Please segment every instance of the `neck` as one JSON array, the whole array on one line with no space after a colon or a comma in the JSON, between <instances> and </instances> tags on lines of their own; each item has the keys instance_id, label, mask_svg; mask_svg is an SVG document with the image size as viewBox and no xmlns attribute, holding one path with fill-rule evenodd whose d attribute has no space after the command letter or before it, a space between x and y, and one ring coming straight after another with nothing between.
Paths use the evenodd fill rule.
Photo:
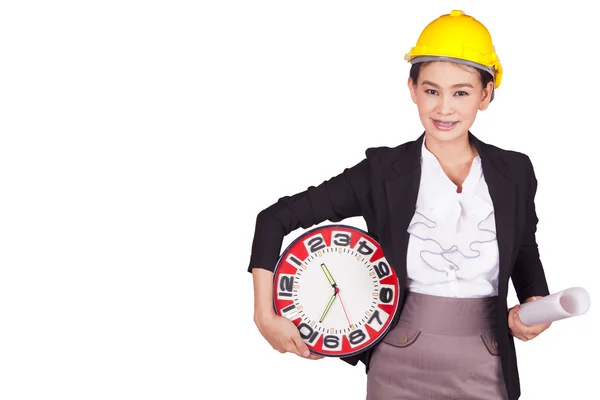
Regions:
<instances>
[{"instance_id":1,"label":"neck","mask_svg":"<svg viewBox=\"0 0 600 400\"><path fill-rule=\"evenodd\" d=\"M441 164L450 166L465 163L477 156L477 151L474 146L470 143L468 134L462 135L451 141L441 141L437 140L431 136L426 134L425 147L438 159Z\"/></svg>"}]
</instances>

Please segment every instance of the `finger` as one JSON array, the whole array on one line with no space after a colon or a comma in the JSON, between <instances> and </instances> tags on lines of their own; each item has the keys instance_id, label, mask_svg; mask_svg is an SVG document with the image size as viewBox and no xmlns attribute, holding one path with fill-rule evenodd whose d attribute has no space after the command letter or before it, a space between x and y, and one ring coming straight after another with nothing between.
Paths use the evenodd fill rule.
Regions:
<instances>
[{"instance_id":1,"label":"finger","mask_svg":"<svg viewBox=\"0 0 600 400\"><path fill-rule=\"evenodd\" d=\"M524 334L530 333L534 333L534 329L530 326L527 325L523 323L518 314L516 311L513 317L513 325L515 329L523 333Z\"/></svg>"},{"instance_id":2,"label":"finger","mask_svg":"<svg viewBox=\"0 0 600 400\"><path fill-rule=\"evenodd\" d=\"M509 318L509 333L513 336L522 341L526 341L528 340L526 336L525 336L523 332L516 328L512 322L511 323L512 319Z\"/></svg>"},{"instance_id":3,"label":"finger","mask_svg":"<svg viewBox=\"0 0 600 400\"><path fill-rule=\"evenodd\" d=\"M298 349L296 345L293 341L294 340L290 340L286 345L285 348L286 352L292 353L297 355L298 356L303 357L303 356Z\"/></svg>"},{"instance_id":4,"label":"finger","mask_svg":"<svg viewBox=\"0 0 600 400\"><path fill-rule=\"evenodd\" d=\"M509 319L513 319L515 314L516 314L519 308L519 306L518 305L509 309L508 315Z\"/></svg>"},{"instance_id":5,"label":"finger","mask_svg":"<svg viewBox=\"0 0 600 400\"><path fill-rule=\"evenodd\" d=\"M522 341L526 341L528 340L524 335L517 331L515 331L509 330L509 333L516 338Z\"/></svg>"},{"instance_id":6,"label":"finger","mask_svg":"<svg viewBox=\"0 0 600 400\"><path fill-rule=\"evenodd\" d=\"M540 327L536 326L531 326L524 334L528 336L528 337L535 336L539 335L542 331L542 330Z\"/></svg>"},{"instance_id":7,"label":"finger","mask_svg":"<svg viewBox=\"0 0 600 400\"><path fill-rule=\"evenodd\" d=\"M520 308L520 305L516 305L510 310L509 314L514 318L515 315L518 315L518 312Z\"/></svg>"},{"instance_id":8,"label":"finger","mask_svg":"<svg viewBox=\"0 0 600 400\"><path fill-rule=\"evenodd\" d=\"M297 352L297 354L303 357L309 357L310 353L310 352L307 346L298 335L291 338L296 348Z\"/></svg>"},{"instance_id":9,"label":"finger","mask_svg":"<svg viewBox=\"0 0 600 400\"><path fill-rule=\"evenodd\" d=\"M529 332L525 333L525 336L529 339L527 340L531 340L533 339L539 335L539 332L537 331L531 331L533 332Z\"/></svg>"},{"instance_id":10,"label":"finger","mask_svg":"<svg viewBox=\"0 0 600 400\"><path fill-rule=\"evenodd\" d=\"M518 312L515 312L514 314L514 318L515 322L517 325L521 325L525 327L529 327L529 326L523 323L519 316Z\"/></svg>"},{"instance_id":11,"label":"finger","mask_svg":"<svg viewBox=\"0 0 600 400\"><path fill-rule=\"evenodd\" d=\"M516 311L518 306L515 306L509 310L508 321L509 330L510 328L512 331L516 331L517 330L515 320Z\"/></svg>"},{"instance_id":12,"label":"finger","mask_svg":"<svg viewBox=\"0 0 600 400\"><path fill-rule=\"evenodd\" d=\"M515 330L522 336L530 340L536 337L540 333L538 329L531 326L528 326L523 324L519 325L517 321L516 325Z\"/></svg>"},{"instance_id":13,"label":"finger","mask_svg":"<svg viewBox=\"0 0 600 400\"><path fill-rule=\"evenodd\" d=\"M531 330L536 333L539 334L549 328L550 324L551 323L539 323L541 324L530 325Z\"/></svg>"},{"instance_id":14,"label":"finger","mask_svg":"<svg viewBox=\"0 0 600 400\"><path fill-rule=\"evenodd\" d=\"M528 336L530 340L538 336L549 327L549 324L545 323L541 323L543 324L538 324L532 325L528 328L530 328L528 332L525 332L527 336Z\"/></svg>"},{"instance_id":15,"label":"finger","mask_svg":"<svg viewBox=\"0 0 600 400\"><path fill-rule=\"evenodd\" d=\"M283 354L289 351L288 348L289 346L288 341L282 338L274 338L268 343L270 343L272 348L282 354Z\"/></svg>"},{"instance_id":16,"label":"finger","mask_svg":"<svg viewBox=\"0 0 600 400\"><path fill-rule=\"evenodd\" d=\"M312 360L316 360L324 358L324 357L320 355L314 354L311 353L307 358L311 359Z\"/></svg>"},{"instance_id":17,"label":"finger","mask_svg":"<svg viewBox=\"0 0 600 400\"><path fill-rule=\"evenodd\" d=\"M289 351L289 344L283 341L277 341L275 345L272 345L273 348L282 354L283 354Z\"/></svg>"},{"instance_id":18,"label":"finger","mask_svg":"<svg viewBox=\"0 0 600 400\"><path fill-rule=\"evenodd\" d=\"M526 332L525 332L517 327L513 327L511 330L511 331L514 337L515 336L520 338L524 338L530 333Z\"/></svg>"}]
</instances>

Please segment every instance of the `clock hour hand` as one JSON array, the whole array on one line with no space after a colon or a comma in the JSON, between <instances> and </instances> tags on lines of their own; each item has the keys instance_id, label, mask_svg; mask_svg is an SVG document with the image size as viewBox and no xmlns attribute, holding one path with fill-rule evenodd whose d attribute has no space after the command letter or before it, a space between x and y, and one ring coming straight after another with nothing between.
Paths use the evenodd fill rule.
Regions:
<instances>
[{"instance_id":1,"label":"clock hour hand","mask_svg":"<svg viewBox=\"0 0 600 400\"><path fill-rule=\"evenodd\" d=\"M329 282L334 288L337 286L336 283L328 269L324 263L323 264L322 262L321 267L327 278Z\"/></svg>"},{"instance_id":2,"label":"clock hour hand","mask_svg":"<svg viewBox=\"0 0 600 400\"><path fill-rule=\"evenodd\" d=\"M336 287L336 289L334 293L330 299L319 321L321 324L329 311L339 291Z\"/></svg>"}]
</instances>

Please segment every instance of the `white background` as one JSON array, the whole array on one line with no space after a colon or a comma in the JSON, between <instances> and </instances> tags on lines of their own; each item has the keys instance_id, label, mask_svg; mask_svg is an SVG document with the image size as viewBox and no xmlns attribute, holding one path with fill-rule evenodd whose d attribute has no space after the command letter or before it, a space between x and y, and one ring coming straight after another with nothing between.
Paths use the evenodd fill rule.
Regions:
<instances>
[{"instance_id":1,"label":"white background","mask_svg":"<svg viewBox=\"0 0 600 400\"><path fill-rule=\"evenodd\" d=\"M427 23L454 8L464 10L488 26L506 72L491 108L480 114L472 130L483 141L530 155L538 178L538 242L552 293L575 285L587 288L593 303L587 315L557 322L533 342L516 342L524 399L592 398L597 394L598 318L596 302L599 298L598 121L597 39L600 33L592 1L547 3L449 2L265 1L75 1L1 2L0 19L0 399L240 399L364 398L366 382L363 366L354 367L335 359L311 361L273 351L253 324L252 278L247 269L256 213L284 195L296 193L327 179L361 160L367 147L394 146L420 136L422 128L406 87L409 65L402 59ZM297 231L287 237L284 246L303 232ZM360 218L344 221L363 228ZM513 291L508 304L517 303Z\"/></svg>"}]
</instances>

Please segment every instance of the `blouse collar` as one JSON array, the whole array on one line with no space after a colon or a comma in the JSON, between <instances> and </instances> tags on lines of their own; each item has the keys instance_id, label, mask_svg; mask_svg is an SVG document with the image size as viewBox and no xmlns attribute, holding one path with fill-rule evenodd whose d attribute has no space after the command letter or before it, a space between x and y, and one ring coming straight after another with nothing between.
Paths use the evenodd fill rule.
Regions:
<instances>
[{"instance_id":1,"label":"blouse collar","mask_svg":"<svg viewBox=\"0 0 600 400\"><path fill-rule=\"evenodd\" d=\"M485 182L480 157L478 156L473 159L469 173L462 185L462 192L457 194L457 186L448 178L434 154L425 147L425 137L422 144L421 159L422 164L421 177L421 184L417 201L417 210L434 220L441 222L445 225L456 225L461 215L471 216L477 214L481 219L485 219L494 210Z\"/></svg>"}]
</instances>

